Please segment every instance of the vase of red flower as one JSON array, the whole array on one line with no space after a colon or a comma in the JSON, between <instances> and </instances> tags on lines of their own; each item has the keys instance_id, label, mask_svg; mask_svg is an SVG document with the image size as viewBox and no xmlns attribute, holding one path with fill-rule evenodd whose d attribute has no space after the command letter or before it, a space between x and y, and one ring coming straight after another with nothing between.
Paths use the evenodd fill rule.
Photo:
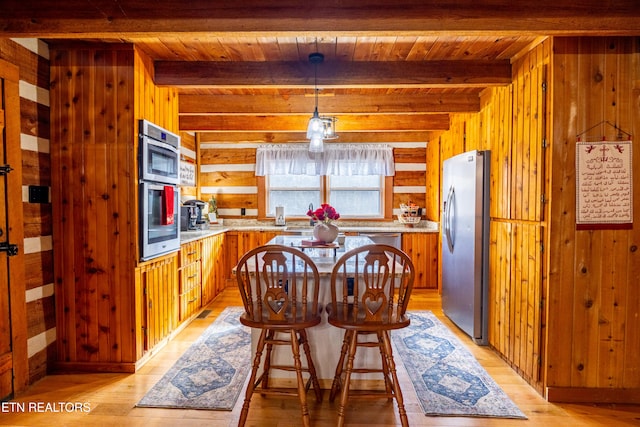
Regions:
<instances>
[{"instance_id":1,"label":"vase of red flower","mask_svg":"<svg viewBox=\"0 0 640 427\"><path fill-rule=\"evenodd\" d=\"M327 243L331 243L337 238L339 231L337 226L332 223L340 218L340 214L329 204L322 204L317 210L310 210L306 213L312 220L319 222L314 226L313 234L315 239Z\"/></svg>"}]
</instances>

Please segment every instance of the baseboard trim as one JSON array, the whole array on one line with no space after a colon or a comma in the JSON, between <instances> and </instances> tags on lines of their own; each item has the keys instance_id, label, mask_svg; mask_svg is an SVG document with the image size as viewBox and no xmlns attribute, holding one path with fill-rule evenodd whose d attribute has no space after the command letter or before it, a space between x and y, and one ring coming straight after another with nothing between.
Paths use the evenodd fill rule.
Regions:
<instances>
[{"instance_id":1,"label":"baseboard trim","mask_svg":"<svg viewBox=\"0 0 640 427\"><path fill-rule=\"evenodd\" d=\"M62 373L66 374L77 373L136 373L136 368L135 363L123 363L95 362L97 363L89 362L54 362L52 369L51 374L58 374Z\"/></svg>"},{"instance_id":2,"label":"baseboard trim","mask_svg":"<svg viewBox=\"0 0 640 427\"><path fill-rule=\"evenodd\" d=\"M627 389L613 388L593 388L571 387L548 387L546 395L549 402L560 403L606 403L629 404L640 404L640 388L631 388Z\"/></svg>"}]
</instances>

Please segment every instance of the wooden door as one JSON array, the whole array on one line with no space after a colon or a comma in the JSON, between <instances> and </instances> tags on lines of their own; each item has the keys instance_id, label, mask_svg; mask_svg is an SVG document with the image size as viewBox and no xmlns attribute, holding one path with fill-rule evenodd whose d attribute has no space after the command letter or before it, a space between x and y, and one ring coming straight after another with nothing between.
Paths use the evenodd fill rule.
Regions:
<instances>
[{"instance_id":1,"label":"wooden door","mask_svg":"<svg viewBox=\"0 0 640 427\"><path fill-rule=\"evenodd\" d=\"M21 152L19 140L20 115L19 110L18 67L0 60L0 243L5 250L0 250L0 400L26 389L28 378L27 338L23 248L22 183Z\"/></svg>"},{"instance_id":2,"label":"wooden door","mask_svg":"<svg viewBox=\"0 0 640 427\"><path fill-rule=\"evenodd\" d=\"M0 399L10 397L13 393L13 381L12 377L13 367L13 358L11 348L11 322L9 298L9 275L8 254L4 251L0 251ZM7 232L6 179L6 175L0 173L0 242L3 243L7 241ZM0 103L0 167L7 164L5 156L6 150L4 133L5 115L4 103ZM4 84L0 83L0 99L4 100Z\"/></svg>"}]
</instances>

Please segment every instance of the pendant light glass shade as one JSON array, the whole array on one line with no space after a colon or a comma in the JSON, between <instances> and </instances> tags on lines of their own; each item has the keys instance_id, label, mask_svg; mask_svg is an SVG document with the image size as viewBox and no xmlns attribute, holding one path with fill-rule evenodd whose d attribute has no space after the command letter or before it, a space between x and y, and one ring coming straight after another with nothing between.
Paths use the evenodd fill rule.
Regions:
<instances>
[{"instance_id":1,"label":"pendant light glass shade","mask_svg":"<svg viewBox=\"0 0 640 427\"><path fill-rule=\"evenodd\" d=\"M309 152L319 153L324 151L324 143L323 138L317 135L315 135L310 138L309 148Z\"/></svg>"},{"instance_id":2,"label":"pendant light glass shade","mask_svg":"<svg viewBox=\"0 0 640 427\"><path fill-rule=\"evenodd\" d=\"M314 81L315 99L315 109L313 115L308 122L307 133L307 137L310 141L309 150L311 152L323 152L324 139L336 139L335 124L338 118L326 116L320 117L318 111L318 99L317 76L317 64L322 63L324 58L322 54L316 52L309 55L309 60L315 67L315 77Z\"/></svg>"}]
</instances>

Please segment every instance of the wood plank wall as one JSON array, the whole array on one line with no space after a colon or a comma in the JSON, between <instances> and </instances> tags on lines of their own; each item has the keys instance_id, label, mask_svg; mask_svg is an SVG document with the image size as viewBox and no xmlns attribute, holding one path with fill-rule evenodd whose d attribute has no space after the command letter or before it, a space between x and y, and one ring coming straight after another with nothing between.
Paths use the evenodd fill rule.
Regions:
<instances>
[{"instance_id":1,"label":"wood plank wall","mask_svg":"<svg viewBox=\"0 0 640 427\"><path fill-rule=\"evenodd\" d=\"M140 343L134 338L142 333L135 313L141 309L135 305L142 289L135 289L134 271L138 257L137 178L136 161L138 120L144 118L177 133L177 94L175 90L158 88L152 83L153 62L130 45L83 44L76 41L51 46L51 147L54 242L57 323L58 363L80 368L83 364L101 365L107 371L110 364L133 363L138 359Z\"/></svg>"},{"instance_id":2,"label":"wood plank wall","mask_svg":"<svg viewBox=\"0 0 640 427\"><path fill-rule=\"evenodd\" d=\"M27 325L29 377L29 382L33 383L46 375L49 361L55 358L55 314L54 301L51 203L29 203L27 188L31 185L50 187L51 183L49 147L49 50L44 42L34 39L0 39L0 58L19 67L20 91L20 143L22 162L22 169L24 232L24 271L27 308L27 318L23 320Z\"/></svg>"},{"instance_id":3,"label":"wood plank wall","mask_svg":"<svg viewBox=\"0 0 640 427\"><path fill-rule=\"evenodd\" d=\"M640 273L640 192L640 152L637 141L640 129L640 43L637 38L557 38L554 43L553 70L553 176L551 192L549 288L549 349L553 348L546 365L550 401L585 400L595 397L599 400L640 402ZM581 136L584 140L605 139L616 140L618 131L610 125L597 125L607 120L633 136L633 228L629 230L576 230L575 144L577 135L594 126L592 130Z\"/></svg>"},{"instance_id":4,"label":"wood plank wall","mask_svg":"<svg viewBox=\"0 0 640 427\"><path fill-rule=\"evenodd\" d=\"M538 204L544 191L544 165L546 161L541 147L545 123L542 84L545 70L551 55L551 41L547 40L524 55L513 64L513 82L511 86L489 89L483 92L481 100L481 111L477 113L453 115L449 131L440 136L440 162L454 155L471 150L491 150L490 215L490 249L489 342L523 377L539 390L542 390L539 371L542 325L540 303L542 296L542 258L541 244L543 226L542 209ZM439 154L433 153L429 158L437 158Z\"/></svg>"},{"instance_id":5,"label":"wood plank wall","mask_svg":"<svg viewBox=\"0 0 640 427\"><path fill-rule=\"evenodd\" d=\"M258 219L259 185L255 172L256 150L259 144L253 143L212 143L202 142L199 147L200 153L200 197L207 201L213 193L218 201L219 215L223 218ZM426 195L426 142L404 143L389 143L393 147L396 166L396 174L393 178L393 208L399 211L399 204L411 201L423 207L427 204ZM246 216L241 217L241 208L246 208Z\"/></svg>"}]
</instances>

